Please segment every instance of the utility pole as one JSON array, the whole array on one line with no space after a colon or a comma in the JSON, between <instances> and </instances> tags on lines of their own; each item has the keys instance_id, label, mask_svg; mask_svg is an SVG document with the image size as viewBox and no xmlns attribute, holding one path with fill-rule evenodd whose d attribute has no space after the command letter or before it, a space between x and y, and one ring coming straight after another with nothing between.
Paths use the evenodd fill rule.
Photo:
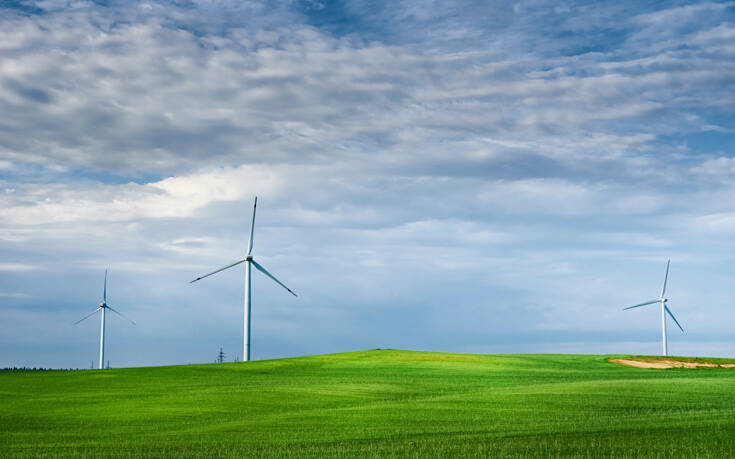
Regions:
<instances>
[{"instance_id":1,"label":"utility pole","mask_svg":"<svg viewBox=\"0 0 735 459\"><path fill-rule=\"evenodd\" d=\"M218 354L217 361L219 363L223 363L225 358L225 354L223 351L222 347L220 347L220 350Z\"/></svg>"}]
</instances>

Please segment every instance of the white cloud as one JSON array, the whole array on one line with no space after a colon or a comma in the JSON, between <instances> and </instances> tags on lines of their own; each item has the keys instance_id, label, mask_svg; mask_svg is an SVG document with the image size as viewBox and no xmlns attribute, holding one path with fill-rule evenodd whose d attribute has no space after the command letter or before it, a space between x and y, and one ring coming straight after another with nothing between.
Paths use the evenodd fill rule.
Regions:
<instances>
[{"instance_id":1,"label":"white cloud","mask_svg":"<svg viewBox=\"0 0 735 459\"><path fill-rule=\"evenodd\" d=\"M692 173L713 176L731 176L735 175L735 158L727 157L718 157L720 158L710 159L705 161L692 169Z\"/></svg>"},{"instance_id":2,"label":"white cloud","mask_svg":"<svg viewBox=\"0 0 735 459\"><path fill-rule=\"evenodd\" d=\"M31 271L38 270L39 266L28 264L22 263L2 262L0 265L0 271L21 272Z\"/></svg>"},{"instance_id":3,"label":"white cloud","mask_svg":"<svg viewBox=\"0 0 735 459\"><path fill-rule=\"evenodd\" d=\"M6 225L35 225L65 222L119 222L135 220L190 217L198 210L214 202L239 200L247 196L253 196L260 192L276 196L283 185L282 178L273 171L257 166L242 166L231 168L221 168L211 171L170 178L142 185L131 183L123 185L97 185L93 187L77 188L60 185L39 187L31 185L23 185L23 195L14 194L3 196L4 203L0 215Z\"/></svg>"},{"instance_id":4,"label":"white cloud","mask_svg":"<svg viewBox=\"0 0 735 459\"><path fill-rule=\"evenodd\" d=\"M513 234L486 226L479 223L449 220L424 220L405 223L395 227L384 228L366 231L366 234L370 237L379 239L384 242L397 243L443 245L490 244L497 244L505 242L511 242L514 238Z\"/></svg>"},{"instance_id":5,"label":"white cloud","mask_svg":"<svg viewBox=\"0 0 735 459\"><path fill-rule=\"evenodd\" d=\"M693 225L694 227L708 231L715 232L732 232L735 228L735 212L727 212L723 213L720 213L704 215L698 217L694 220Z\"/></svg>"},{"instance_id":6,"label":"white cloud","mask_svg":"<svg viewBox=\"0 0 735 459\"><path fill-rule=\"evenodd\" d=\"M30 298L31 296L30 294L19 292L0 292L0 297L11 298Z\"/></svg>"}]
</instances>

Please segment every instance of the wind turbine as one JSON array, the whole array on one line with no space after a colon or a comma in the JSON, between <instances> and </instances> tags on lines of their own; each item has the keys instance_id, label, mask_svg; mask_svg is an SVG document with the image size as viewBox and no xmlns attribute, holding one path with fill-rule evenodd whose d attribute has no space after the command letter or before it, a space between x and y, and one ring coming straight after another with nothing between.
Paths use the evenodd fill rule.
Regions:
<instances>
[{"instance_id":1,"label":"wind turbine","mask_svg":"<svg viewBox=\"0 0 735 459\"><path fill-rule=\"evenodd\" d=\"M107 274L107 270L105 270L105 276L103 292L103 300L97 309L73 324L76 325L90 317L98 311L102 310L101 319L100 346L99 369L103 369L104 357L104 347L105 325L105 313L107 309L117 314L134 325L136 325L134 321L133 321L114 309L106 303L106 292Z\"/></svg>"},{"instance_id":2,"label":"wind turbine","mask_svg":"<svg viewBox=\"0 0 735 459\"><path fill-rule=\"evenodd\" d=\"M667 312L669 315L680 329L683 333L684 330L666 304L669 300L665 296L670 263L668 259L664 282L660 297L656 299L645 302L632 306L624 308L624 310L640 307L656 303L660 303L661 307L662 332L663 350L663 355L667 357L667 337L666 316Z\"/></svg>"},{"instance_id":3,"label":"wind turbine","mask_svg":"<svg viewBox=\"0 0 735 459\"><path fill-rule=\"evenodd\" d=\"M251 290L251 266L253 266L285 289L294 296L298 296L294 292L276 278L261 265L255 261L252 255L254 231L255 217L257 202L257 197L256 195L254 206L247 253L246 257L202 276L198 277L189 283L193 283L207 277L245 262L245 288L244 311L244 331L243 354L245 362L250 360L250 346Z\"/></svg>"}]
</instances>

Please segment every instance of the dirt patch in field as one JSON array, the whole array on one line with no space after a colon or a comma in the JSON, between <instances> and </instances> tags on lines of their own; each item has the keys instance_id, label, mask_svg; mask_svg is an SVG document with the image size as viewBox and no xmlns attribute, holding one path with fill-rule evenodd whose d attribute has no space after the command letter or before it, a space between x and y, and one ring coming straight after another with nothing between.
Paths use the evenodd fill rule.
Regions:
<instances>
[{"instance_id":1,"label":"dirt patch in field","mask_svg":"<svg viewBox=\"0 0 735 459\"><path fill-rule=\"evenodd\" d=\"M735 368L735 364L729 364L727 363L721 364L702 362L688 362L673 360L661 360L645 361L621 359L610 359L608 362L640 368L652 368L656 369L679 368L696 368L700 367L713 368Z\"/></svg>"}]
</instances>

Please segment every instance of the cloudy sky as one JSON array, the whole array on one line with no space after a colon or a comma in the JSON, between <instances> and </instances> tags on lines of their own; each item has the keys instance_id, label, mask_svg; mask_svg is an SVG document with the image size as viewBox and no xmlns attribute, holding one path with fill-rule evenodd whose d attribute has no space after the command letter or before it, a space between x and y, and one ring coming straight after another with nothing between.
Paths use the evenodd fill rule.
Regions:
<instances>
[{"instance_id":1,"label":"cloudy sky","mask_svg":"<svg viewBox=\"0 0 735 459\"><path fill-rule=\"evenodd\" d=\"M187 281L244 255L254 195L259 197L254 253L261 263L300 295L296 299L259 273L254 273L252 357L256 359L379 348L474 352L659 353L661 316L655 306L623 312L621 308L659 295L667 259L671 257L670 306L687 333L669 326L671 354L735 356L735 105L735 2L648 1L586 2L564 1L282 1L8 1L0 2L0 366L89 367L97 358L99 318L72 325L100 303L105 268L109 269L108 301L138 325L108 315L107 357L115 367L213 361L221 345L229 360L242 356L243 267L234 268L192 285Z\"/></svg>"}]
</instances>

